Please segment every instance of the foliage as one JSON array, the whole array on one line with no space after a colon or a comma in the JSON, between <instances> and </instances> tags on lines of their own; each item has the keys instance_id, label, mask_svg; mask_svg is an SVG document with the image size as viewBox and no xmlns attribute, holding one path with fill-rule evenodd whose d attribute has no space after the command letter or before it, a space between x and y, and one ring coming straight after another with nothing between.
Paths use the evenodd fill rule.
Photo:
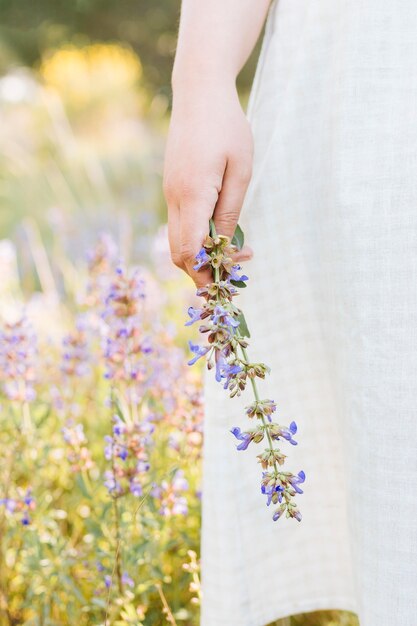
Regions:
<instances>
[{"instance_id":1,"label":"foliage","mask_svg":"<svg viewBox=\"0 0 417 626\"><path fill-rule=\"evenodd\" d=\"M184 352L163 320L162 304L147 297L155 291L150 274L140 268L133 272L116 261L115 247L107 237L103 237L90 256L86 283L76 302L61 301L43 313L53 333L41 330L30 300L27 304L27 314L21 318L19 306L12 305L2 323L0 347L2 409L0 417L1 490L0 497L0 614L5 624L137 624L197 624L199 591L198 562L200 514L200 460L202 441L200 378L187 370ZM12 301L10 291L4 294L3 302Z\"/></svg>"},{"instance_id":2,"label":"foliage","mask_svg":"<svg viewBox=\"0 0 417 626\"><path fill-rule=\"evenodd\" d=\"M82 44L99 42L118 43L132 47L140 57L143 63L145 84L147 88L158 97L170 99L170 78L173 56L175 49L180 7L180 0L119 0L115 2L108 0L78 0L71 2L65 2L61 0L39 0L34 4L26 0L15 2L11 0L0 0L0 48L3 41L5 61L4 66L9 65L13 56L16 63L34 67L49 49L64 46L69 43ZM247 92L251 82L259 49L259 45L239 80L242 92Z\"/></svg>"}]
</instances>

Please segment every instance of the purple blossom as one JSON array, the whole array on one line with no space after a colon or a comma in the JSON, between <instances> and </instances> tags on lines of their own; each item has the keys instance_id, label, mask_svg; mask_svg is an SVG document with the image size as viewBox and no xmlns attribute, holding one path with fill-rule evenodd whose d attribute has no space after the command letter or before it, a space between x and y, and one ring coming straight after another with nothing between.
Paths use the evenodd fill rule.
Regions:
<instances>
[{"instance_id":1,"label":"purple blossom","mask_svg":"<svg viewBox=\"0 0 417 626\"><path fill-rule=\"evenodd\" d=\"M9 324L5 324L4 329L0 331L0 380L3 384L4 390L9 399L24 402L32 402L36 397L34 385L36 381L36 371L37 339L33 328L25 316L15 323Z\"/></svg>"},{"instance_id":2,"label":"purple blossom","mask_svg":"<svg viewBox=\"0 0 417 626\"><path fill-rule=\"evenodd\" d=\"M298 487L299 484L304 482L305 480L305 475L304 471L300 471L297 476L292 476L288 479L290 483L293 487L297 493L302 494L303 490Z\"/></svg>"},{"instance_id":3,"label":"purple blossom","mask_svg":"<svg viewBox=\"0 0 417 626\"><path fill-rule=\"evenodd\" d=\"M132 494L136 497L138 497L142 496L143 492L143 488L141 484L135 480L134 480L130 482L129 489Z\"/></svg>"},{"instance_id":4,"label":"purple blossom","mask_svg":"<svg viewBox=\"0 0 417 626\"><path fill-rule=\"evenodd\" d=\"M185 323L185 326L189 326L196 322L197 321L201 320L201 316L203 312L203 309L197 309L191 306L190 306L188 310L188 314L191 319Z\"/></svg>"},{"instance_id":5,"label":"purple blossom","mask_svg":"<svg viewBox=\"0 0 417 626\"><path fill-rule=\"evenodd\" d=\"M220 305L216 305L213 311L212 317L211 318L213 323L217 325L219 324L223 324L234 329L239 326L239 321L233 318L231 314Z\"/></svg>"},{"instance_id":6,"label":"purple blossom","mask_svg":"<svg viewBox=\"0 0 417 626\"><path fill-rule=\"evenodd\" d=\"M123 572L121 579L122 583L123 584L133 588L134 586L134 582L127 572Z\"/></svg>"},{"instance_id":7,"label":"purple blossom","mask_svg":"<svg viewBox=\"0 0 417 626\"><path fill-rule=\"evenodd\" d=\"M196 356L192 358L192 359L188 361L188 365L193 365L197 360L205 355L209 351L210 347L208 346L200 346L197 344L193 344L192 341L188 341L191 352L195 354Z\"/></svg>"},{"instance_id":8,"label":"purple blossom","mask_svg":"<svg viewBox=\"0 0 417 626\"><path fill-rule=\"evenodd\" d=\"M241 432L241 430L238 426L233 428L229 430L237 439L242 441L243 442L239 444L236 449L239 450L246 450L250 443L253 439L254 433L248 432Z\"/></svg>"},{"instance_id":9,"label":"purple blossom","mask_svg":"<svg viewBox=\"0 0 417 626\"><path fill-rule=\"evenodd\" d=\"M109 575L105 575L104 580L105 587L108 589L112 586L112 577Z\"/></svg>"},{"instance_id":10,"label":"purple blossom","mask_svg":"<svg viewBox=\"0 0 417 626\"><path fill-rule=\"evenodd\" d=\"M203 247L198 253L195 257L195 258L197 262L193 267L194 270L197 271L199 270L210 262L211 258Z\"/></svg>"},{"instance_id":11,"label":"purple blossom","mask_svg":"<svg viewBox=\"0 0 417 626\"><path fill-rule=\"evenodd\" d=\"M229 280L233 280L237 282L241 282L239 281L245 282L248 280L248 276L242 274L239 277L238 272L243 268L238 264L232 266L229 276Z\"/></svg>"},{"instance_id":12,"label":"purple blossom","mask_svg":"<svg viewBox=\"0 0 417 626\"><path fill-rule=\"evenodd\" d=\"M227 389L230 379L236 374L243 370L239 364L229 364L221 352L217 351L216 354L216 371L215 375L216 381L220 382L222 378L226 378L226 381L223 388Z\"/></svg>"},{"instance_id":13,"label":"purple blossom","mask_svg":"<svg viewBox=\"0 0 417 626\"><path fill-rule=\"evenodd\" d=\"M281 494L284 490L283 486L271 484L272 485L266 485L262 484L261 489L262 493L267 495L267 506L269 506L272 500L272 498L275 492L279 492L279 501L281 501Z\"/></svg>"}]
</instances>

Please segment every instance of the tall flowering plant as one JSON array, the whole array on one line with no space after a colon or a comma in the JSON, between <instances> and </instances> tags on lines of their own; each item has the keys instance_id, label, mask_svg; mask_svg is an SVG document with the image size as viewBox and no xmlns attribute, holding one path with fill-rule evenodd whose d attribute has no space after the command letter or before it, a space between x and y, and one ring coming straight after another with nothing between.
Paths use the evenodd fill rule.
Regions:
<instances>
[{"instance_id":1,"label":"tall flowering plant","mask_svg":"<svg viewBox=\"0 0 417 626\"><path fill-rule=\"evenodd\" d=\"M234 301L240 289L245 287L248 277L241 273L241 267L232 260L233 254L243 246L243 232L238 226L232 239L216 233L213 221L210 220L210 231L196 257L195 269L212 268L213 282L197 290L197 295L204 297L206 302L199 308L189 307L188 314L190 318L186 326L200 321L199 331L207 336L207 344L202 346L189 342L190 348L194 355L188 365L194 364L200 357L205 357L209 371L214 368L216 381L223 383L224 388L229 391L231 397L239 396L249 381L254 398L251 404L246 407L246 416L252 420L256 420L256 425L246 431L235 425L230 431L239 442L236 450L246 450L251 443L266 441L267 445L262 453L256 456L262 467L261 492L267 496L267 505L278 505L271 518L276 521L284 514L301 522L302 516L294 500L295 495L304 493L299 485L305 481L305 473L301 471L296 474L279 469L284 463L286 456L279 448L274 448L274 442L285 440L293 445L297 444L293 437L297 431L297 425L293 420L288 427L272 421L272 415L276 410L275 401L260 398L256 379L263 379L270 370L264 363L255 363L250 360L247 350L250 335L243 313L236 305Z\"/></svg>"}]
</instances>

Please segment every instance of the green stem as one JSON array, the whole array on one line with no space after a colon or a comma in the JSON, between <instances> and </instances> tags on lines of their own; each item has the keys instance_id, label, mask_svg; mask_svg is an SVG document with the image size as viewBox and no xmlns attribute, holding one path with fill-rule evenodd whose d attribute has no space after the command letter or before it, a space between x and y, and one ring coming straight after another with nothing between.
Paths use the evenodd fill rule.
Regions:
<instances>
[{"instance_id":1,"label":"green stem","mask_svg":"<svg viewBox=\"0 0 417 626\"><path fill-rule=\"evenodd\" d=\"M261 419L268 439L270 450L272 453L274 451L273 442L270 435L268 426L265 419L263 415L261 415ZM255 380L251 377L250 379L252 388L256 402L260 402L260 398ZM210 221L210 234L212 238L216 238L217 234L214 222L211 218ZM220 281L220 271L219 267L214 268L214 281L217 285ZM240 346L244 358L247 365L250 361L246 349L242 346ZM275 457L273 457L274 474L276 478L280 473L278 469L277 464ZM236 336L242 337L237 329ZM220 300L218 292L217 294L217 301Z\"/></svg>"},{"instance_id":2,"label":"green stem","mask_svg":"<svg viewBox=\"0 0 417 626\"><path fill-rule=\"evenodd\" d=\"M273 444L266 421L263 415L261 413L261 418L268 440L271 452L274 450ZM260 399L256 383L254 379L250 377L251 384L256 402L260 402ZM246 349L241 345L241 350L245 360L248 364L250 361ZM275 456L273 462L275 476L279 476L279 471L277 465ZM241 334L238 332L236 333L239 335Z\"/></svg>"}]
</instances>

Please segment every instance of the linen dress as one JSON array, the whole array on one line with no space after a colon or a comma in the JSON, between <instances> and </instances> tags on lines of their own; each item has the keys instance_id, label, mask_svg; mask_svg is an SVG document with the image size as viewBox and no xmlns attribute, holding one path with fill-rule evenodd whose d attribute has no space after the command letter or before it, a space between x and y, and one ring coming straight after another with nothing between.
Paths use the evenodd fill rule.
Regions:
<instances>
[{"instance_id":1,"label":"linen dress","mask_svg":"<svg viewBox=\"0 0 417 626\"><path fill-rule=\"evenodd\" d=\"M238 451L230 427L253 427L243 410L253 399L248 388L240 399L230 399L211 371L206 374L206 403L203 478L201 569L203 594L201 626L263 626L283 616L322 609L339 609L357 612L361 626L417 626L417 4L415 0L361 0L274 0L271 6L248 109L255 140L254 170L240 222L255 255L243 268L250 278L239 299L251 332L250 358L268 363L272 372L259 384L261 397L276 400L275 420L287 426L294 419L298 426L296 447L283 442L281 448L288 456L283 469L305 472L304 494L296 496L303 518L301 522L283 517L275 522L260 487L262 469L255 458L266 446L252 443L246 451Z\"/></svg>"}]
</instances>

